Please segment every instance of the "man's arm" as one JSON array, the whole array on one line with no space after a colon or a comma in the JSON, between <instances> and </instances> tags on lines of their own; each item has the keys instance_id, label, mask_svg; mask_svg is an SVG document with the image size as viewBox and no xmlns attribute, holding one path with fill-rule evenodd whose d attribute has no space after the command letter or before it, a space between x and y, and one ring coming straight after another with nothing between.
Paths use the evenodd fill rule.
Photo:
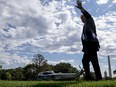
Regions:
<instances>
[{"instance_id":1,"label":"man's arm","mask_svg":"<svg viewBox=\"0 0 116 87\"><path fill-rule=\"evenodd\" d=\"M77 6L76 7L81 10L81 11L86 18L87 19L91 18L91 16L82 6L82 2L79 0L77 0Z\"/></svg>"}]
</instances>

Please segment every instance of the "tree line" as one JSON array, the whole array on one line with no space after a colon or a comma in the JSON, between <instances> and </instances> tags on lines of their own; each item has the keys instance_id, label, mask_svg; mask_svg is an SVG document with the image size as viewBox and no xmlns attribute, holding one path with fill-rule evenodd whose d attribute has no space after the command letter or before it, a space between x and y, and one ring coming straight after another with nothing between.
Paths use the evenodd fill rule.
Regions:
<instances>
[{"instance_id":1,"label":"tree line","mask_svg":"<svg viewBox=\"0 0 116 87\"><path fill-rule=\"evenodd\" d=\"M44 55L38 54L34 56L32 60L32 63L27 65L23 67L19 67L14 69L0 69L0 79L3 80L36 80L36 79L38 75L38 73L45 71L52 70L56 73L60 72L65 73L76 73L80 72L76 69L78 68L73 67L70 63L66 63L62 62L55 65L51 65L47 63L47 60L42 56Z\"/></svg>"}]
</instances>

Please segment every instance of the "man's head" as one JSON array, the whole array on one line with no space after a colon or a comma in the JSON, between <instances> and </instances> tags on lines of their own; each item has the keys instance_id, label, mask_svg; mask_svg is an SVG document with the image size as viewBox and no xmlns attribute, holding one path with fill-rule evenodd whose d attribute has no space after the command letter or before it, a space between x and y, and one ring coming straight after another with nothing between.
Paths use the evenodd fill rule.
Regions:
<instances>
[{"instance_id":1,"label":"man's head","mask_svg":"<svg viewBox=\"0 0 116 87\"><path fill-rule=\"evenodd\" d=\"M81 19L84 24L86 21L86 17L83 15L81 15Z\"/></svg>"}]
</instances>

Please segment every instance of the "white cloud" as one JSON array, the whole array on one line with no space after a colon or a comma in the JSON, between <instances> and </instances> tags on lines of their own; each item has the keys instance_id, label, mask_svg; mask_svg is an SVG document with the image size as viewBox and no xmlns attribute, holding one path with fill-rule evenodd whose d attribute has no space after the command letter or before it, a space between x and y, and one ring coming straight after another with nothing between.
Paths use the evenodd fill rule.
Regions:
<instances>
[{"instance_id":1,"label":"white cloud","mask_svg":"<svg viewBox=\"0 0 116 87\"><path fill-rule=\"evenodd\" d=\"M15 0L11 0L10 2L7 0L1 0L0 3L0 12L1 10L0 19L0 52L1 52L8 57L6 59L9 61L10 57L12 60L15 56L17 58L16 60L17 62L13 64L19 63L23 64L22 63L21 55L17 55L27 51L29 54L33 54L35 51L36 53L40 50L44 52L50 52L48 53L59 52L71 54L80 53L82 47L80 39L82 30L82 26L83 26L79 17L78 18L79 13L75 10L74 6L74 2L71 1L73 0L59 0L61 1L55 0L50 0L46 3L44 2L42 6L41 2L42 0ZM114 11L110 11L110 12L95 18L97 29L98 37L100 40L101 47L100 54L102 57L109 53L114 57L116 56L115 46L116 40L115 36L116 30L116 12ZM107 0L97 0L98 5L99 4L105 4L109 1ZM10 51L16 52L16 55L10 55ZM1 63L5 63L3 59L1 59ZM25 54L26 58L27 57L29 55ZM11 61L14 62L15 59ZM88 0L87 4L88 2L91 0ZM115 2L115 0L112 1ZM87 3L83 4L86 5L86 4ZM30 44L29 46L27 45ZM9 55L6 54L8 53ZM17 60L19 59L20 61Z\"/></svg>"},{"instance_id":2,"label":"white cloud","mask_svg":"<svg viewBox=\"0 0 116 87\"><path fill-rule=\"evenodd\" d=\"M2 64L3 68L15 68L20 66L24 66L30 63L31 61L25 57L21 58L23 57L21 57L16 54L10 55L12 54L5 53L3 52L0 57L0 64Z\"/></svg>"},{"instance_id":3,"label":"white cloud","mask_svg":"<svg viewBox=\"0 0 116 87\"><path fill-rule=\"evenodd\" d=\"M26 52L27 50L23 48L23 44L28 43L32 45L29 49L31 49L31 47L36 46L42 48L43 51L50 52L64 52L68 53L76 49L73 48L78 46L77 45L77 43L79 47L78 41L79 38L76 38L77 35L77 37L81 34L79 33L77 34L74 32L81 31L76 29L79 27L76 23L72 21L72 18L70 10L72 7L68 6L69 7L65 7L65 3L67 3L63 1L62 4L58 4L60 3L56 1L49 2L49 5L45 6L44 6L37 0L31 1L33 0L28 0L28 2L25 0L15 1L17 0L15 0L9 1L0 1L0 8L1 12L0 17L1 15L0 26L0 32L1 36L0 38L2 42L0 42L1 43L0 48L0 52L4 51L4 55L6 55L6 63L4 62L7 66L10 62L12 68L12 66L13 62L18 65L19 63L22 64L21 54L20 56L17 56L17 53L19 54L23 53L21 51L24 49ZM12 51L15 52L16 52L16 55L10 55ZM1 57L1 62L5 61L3 57L3 60ZM57 25L54 23L59 23L59 26L55 26ZM35 50L33 50L35 53L36 48ZM7 53L9 54L7 57ZM27 54L24 55L27 56ZM11 61L11 62L8 61L12 60ZM69 25L70 23L70 27Z\"/></svg>"},{"instance_id":4,"label":"white cloud","mask_svg":"<svg viewBox=\"0 0 116 87\"><path fill-rule=\"evenodd\" d=\"M60 62L70 63L74 63L74 60L72 59L70 60L61 60Z\"/></svg>"},{"instance_id":5,"label":"white cloud","mask_svg":"<svg viewBox=\"0 0 116 87\"><path fill-rule=\"evenodd\" d=\"M74 60L72 59L68 60L64 60L54 61L48 61L49 64L51 64L55 65L62 62L65 63L72 63L70 64L74 63Z\"/></svg>"},{"instance_id":6,"label":"white cloud","mask_svg":"<svg viewBox=\"0 0 116 87\"><path fill-rule=\"evenodd\" d=\"M116 0L113 0L113 3L116 3Z\"/></svg>"},{"instance_id":7,"label":"white cloud","mask_svg":"<svg viewBox=\"0 0 116 87\"><path fill-rule=\"evenodd\" d=\"M4 35L8 37L10 35L11 38L8 41L6 39L5 42L7 41L9 45L10 47L11 48L19 46L24 43L32 41L31 45L39 46L46 50L47 51L56 52L54 51L61 52L69 52L76 49L74 49L74 48L76 44L81 45L77 42L79 39L80 33L80 26L77 25L72 19L71 13L69 9L68 11L67 8L71 8L70 6L66 7L65 8L65 3L67 2L62 2L64 3L60 5L59 4L59 2L54 1L47 6L42 6L39 1L35 0L35 1L30 0L27 2L23 0L17 1L13 0L9 3L10 2L2 2L2 5L4 9L1 15L3 21L0 21L4 23L4 27L2 28L7 28L5 27L7 22L11 24L9 25L16 26L16 28L11 28L7 27L8 28L9 28L6 33L6 31L3 31L2 35ZM57 27L55 24L56 22L59 23L59 26ZM41 37L44 37L44 39L38 40L37 39L43 38ZM61 8L56 8L59 6L57 5L61 6ZM4 8L5 5L7 5L7 8ZM58 20L62 21L60 22L56 21ZM60 11L58 13L58 10L62 10ZM74 32L78 32L77 34ZM57 30L58 27L59 30ZM69 34L73 33L72 34L72 35ZM76 35L77 37L77 38L75 37ZM36 41L35 39L33 38L36 38ZM75 30L78 29L79 29L79 30ZM73 40L68 40L71 39ZM74 41L77 40L76 42ZM33 2L33 6L32 4ZM73 13L74 15L74 12ZM10 43L11 42L13 43ZM35 43L36 42L38 43ZM66 46L68 47L65 47Z\"/></svg>"},{"instance_id":8,"label":"white cloud","mask_svg":"<svg viewBox=\"0 0 116 87\"><path fill-rule=\"evenodd\" d=\"M107 0L97 0L97 2L96 0L97 4L105 4L109 1Z\"/></svg>"},{"instance_id":9,"label":"white cloud","mask_svg":"<svg viewBox=\"0 0 116 87\"><path fill-rule=\"evenodd\" d=\"M116 31L116 12L112 11L114 12L109 12L104 15L100 16L101 17L96 18L95 22L96 22L97 29L98 37L100 41L101 49L101 55L105 56L107 54L108 55L112 55L114 58L116 55L116 50L115 52L116 47L115 43L116 45L116 39L115 35Z\"/></svg>"}]
</instances>

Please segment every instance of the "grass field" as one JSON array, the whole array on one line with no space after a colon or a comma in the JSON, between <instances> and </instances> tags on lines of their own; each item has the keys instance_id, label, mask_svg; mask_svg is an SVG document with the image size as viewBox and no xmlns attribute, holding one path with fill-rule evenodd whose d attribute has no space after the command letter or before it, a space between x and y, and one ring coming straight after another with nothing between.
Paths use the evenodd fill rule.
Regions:
<instances>
[{"instance_id":1,"label":"grass field","mask_svg":"<svg viewBox=\"0 0 116 87\"><path fill-rule=\"evenodd\" d=\"M116 80L114 81L99 81L95 82L95 81L90 82L80 81L0 81L0 87L116 87Z\"/></svg>"}]
</instances>

